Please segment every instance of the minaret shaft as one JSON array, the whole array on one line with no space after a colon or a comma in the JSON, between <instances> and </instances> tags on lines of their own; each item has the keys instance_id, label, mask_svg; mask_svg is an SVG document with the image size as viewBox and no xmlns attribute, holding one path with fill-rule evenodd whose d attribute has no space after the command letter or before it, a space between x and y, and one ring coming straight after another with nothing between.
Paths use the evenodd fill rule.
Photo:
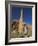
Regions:
<instances>
[{"instance_id":1,"label":"minaret shaft","mask_svg":"<svg viewBox=\"0 0 38 46\"><path fill-rule=\"evenodd\" d=\"M23 15L23 9L21 9L21 14L19 22L19 28L18 29L19 33L22 33L23 29L23 17L22 19Z\"/></svg>"},{"instance_id":2,"label":"minaret shaft","mask_svg":"<svg viewBox=\"0 0 38 46\"><path fill-rule=\"evenodd\" d=\"M22 7L21 12L20 21L23 21L23 9Z\"/></svg>"}]
</instances>

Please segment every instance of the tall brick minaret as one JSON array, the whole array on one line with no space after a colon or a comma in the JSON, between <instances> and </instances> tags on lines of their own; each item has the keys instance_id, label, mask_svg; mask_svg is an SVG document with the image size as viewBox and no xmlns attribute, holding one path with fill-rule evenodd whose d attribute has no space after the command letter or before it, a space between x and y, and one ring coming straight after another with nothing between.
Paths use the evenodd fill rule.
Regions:
<instances>
[{"instance_id":1,"label":"tall brick minaret","mask_svg":"<svg viewBox=\"0 0 38 46\"><path fill-rule=\"evenodd\" d=\"M26 26L24 27L23 16L23 7L21 10L21 14L19 22L19 25L18 32L21 33L23 32L23 27L24 29L25 34L26 33L28 32ZM26 23L25 22L25 24L26 24Z\"/></svg>"},{"instance_id":2,"label":"tall brick minaret","mask_svg":"<svg viewBox=\"0 0 38 46\"><path fill-rule=\"evenodd\" d=\"M23 30L23 7L21 10L21 14L19 22L19 26L18 31L20 34Z\"/></svg>"}]
</instances>

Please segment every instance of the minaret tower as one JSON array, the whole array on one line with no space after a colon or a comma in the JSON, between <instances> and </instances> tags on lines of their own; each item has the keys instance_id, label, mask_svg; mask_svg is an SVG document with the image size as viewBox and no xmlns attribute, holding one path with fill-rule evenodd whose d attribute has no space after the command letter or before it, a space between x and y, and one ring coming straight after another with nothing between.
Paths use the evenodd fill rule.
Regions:
<instances>
[{"instance_id":1,"label":"minaret tower","mask_svg":"<svg viewBox=\"0 0 38 46\"><path fill-rule=\"evenodd\" d=\"M21 14L19 22L19 26L18 31L20 33L22 33L23 29L23 7L21 10Z\"/></svg>"},{"instance_id":2,"label":"minaret tower","mask_svg":"<svg viewBox=\"0 0 38 46\"><path fill-rule=\"evenodd\" d=\"M21 10L21 14L19 22L19 25L18 32L21 33L23 32L23 27L24 29L24 33L27 33L28 31L26 27L26 25L24 28L23 16L23 7ZM25 22L25 24L26 24L26 23Z\"/></svg>"}]
</instances>

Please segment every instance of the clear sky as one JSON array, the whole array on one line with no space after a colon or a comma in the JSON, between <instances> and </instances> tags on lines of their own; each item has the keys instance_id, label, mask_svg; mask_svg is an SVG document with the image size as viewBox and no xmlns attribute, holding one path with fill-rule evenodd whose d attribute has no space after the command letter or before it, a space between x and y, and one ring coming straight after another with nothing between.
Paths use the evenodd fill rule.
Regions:
<instances>
[{"instance_id":1,"label":"clear sky","mask_svg":"<svg viewBox=\"0 0 38 46\"><path fill-rule=\"evenodd\" d=\"M32 8L24 8L24 21L28 24L32 24Z\"/></svg>"},{"instance_id":2,"label":"clear sky","mask_svg":"<svg viewBox=\"0 0 38 46\"><path fill-rule=\"evenodd\" d=\"M32 8L23 8L23 18L24 22L28 24L32 24ZM13 7L11 10L11 16L12 14L11 19L13 20L14 19L18 20L20 18L21 12L20 13L21 9L20 7Z\"/></svg>"}]
</instances>

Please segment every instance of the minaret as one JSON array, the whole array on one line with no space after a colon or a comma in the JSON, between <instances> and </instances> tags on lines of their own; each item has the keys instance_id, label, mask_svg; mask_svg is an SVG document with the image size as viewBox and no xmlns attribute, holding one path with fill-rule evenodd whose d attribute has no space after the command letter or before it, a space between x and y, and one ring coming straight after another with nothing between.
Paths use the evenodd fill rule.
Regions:
<instances>
[{"instance_id":1,"label":"minaret","mask_svg":"<svg viewBox=\"0 0 38 46\"><path fill-rule=\"evenodd\" d=\"M21 33L23 32L23 27L24 29L24 33L27 33L28 31L26 27L26 25L24 28L23 16L23 7L21 10L21 14L19 22L19 25L18 32ZM25 24L26 24L26 23L25 22Z\"/></svg>"},{"instance_id":2,"label":"minaret","mask_svg":"<svg viewBox=\"0 0 38 46\"><path fill-rule=\"evenodd\" d=\"M21 10L21 14L19 22L19 26L18 31L20 34L23 30L23 7Z\"/></svg>"},{"instance_id":3,"label":"minaret","mask_svg":"<svg viewBox=\"0 0 38 46\"><path fill-rule=\"evenodd\" d=\"M22 7L21 12L20 21L23 21L23 9Z\"/></svg>"}]
</instances>

